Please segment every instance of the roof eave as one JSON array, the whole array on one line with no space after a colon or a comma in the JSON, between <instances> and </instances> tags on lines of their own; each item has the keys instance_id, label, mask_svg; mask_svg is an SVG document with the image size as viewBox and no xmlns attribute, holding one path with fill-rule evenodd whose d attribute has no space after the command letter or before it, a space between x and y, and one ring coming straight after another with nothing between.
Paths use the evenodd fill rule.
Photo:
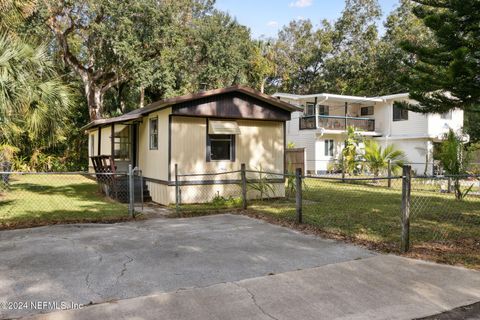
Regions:
<instances>
[{"instance_id":1,"label":"roof eave","mask_svg":"<svg viewBox=\"0 0 480 320\"><path fill-rule=\"evenodd\" d=\"M80 128L82 130L86 130L100 126L117 123L120 122L126 122L142 118L142 114L138 114L127 116L128 114L120 116L111 118L100 119L92 121L86 125Z\"/></svg>"}]
</instances>

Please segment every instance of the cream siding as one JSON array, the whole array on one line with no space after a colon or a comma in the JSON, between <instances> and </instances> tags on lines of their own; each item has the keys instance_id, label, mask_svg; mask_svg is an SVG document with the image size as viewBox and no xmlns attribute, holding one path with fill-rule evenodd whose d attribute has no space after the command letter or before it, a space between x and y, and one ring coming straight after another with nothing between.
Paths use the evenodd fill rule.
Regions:
<instances>
[{"instance_id":1,"label":"cream siding","mask_svg":"<svg viewBox=\"0 0 480 320\"><path fill-rule=\"evenodd\" d=\"M164 184L156 183L158 182L147 181L146 183L151 197L154 202L165 205L168 205L172 203L175 203L175 187L169 186Z\"/></svg>"},{"instance_id":2,"label":"cream siding","mask_svg":"<svg viewBox=\"0 0 480 320\"><path fill-rule=\"evenodd\" d=\"M98 131L97 129L88 131L88 160L89 171L93 171L93 164L90 158L90 157L98 155Z\"/></svg>"},{"instance_id":3,"label":"cream siding","mask_svg":"<svg viewBox=\"0 0 480 320\"><path fill-rule=\"evenodd\" d=\"M103 127L101 130L101 150L100 155L111 155L111 127L109 126L107 127Z\"/></svg>"},{"instance_id":4,"label":"cream siding","mask_svg":"<svg viewBox=\"0 0 480 320\"><path fill-rule=\"evenodd\" d=\"M143 118L143 120L139 127L138 138L138 164L141 169L144 176L150 178L160 180L168 181L168 152L169 116L171 113L171 107L163 110L155 112ZM158 118L158 149L150 150L150 120L155 118Z\"/></svg>"},{"instance_id":5,"label":"cream siding","mask_svg":"<svg viewBox=\"0 0 480 320\"><path fill-rule=\"evenodd\" d=\"M237 120L241 134L236 135L235 148L235 161L206 161L206 146L207 122L206 118L180 117L173 117L172 122L171 160L172 168L172 176L174 164L178 164L179 173L188 173L217 172L239 170L241 164L245 163L247 168L254 169L259 169L260 167L264 170L279 172L283 172L284 156L283 122L247 120Z\"/></svg>"}]
</instances>

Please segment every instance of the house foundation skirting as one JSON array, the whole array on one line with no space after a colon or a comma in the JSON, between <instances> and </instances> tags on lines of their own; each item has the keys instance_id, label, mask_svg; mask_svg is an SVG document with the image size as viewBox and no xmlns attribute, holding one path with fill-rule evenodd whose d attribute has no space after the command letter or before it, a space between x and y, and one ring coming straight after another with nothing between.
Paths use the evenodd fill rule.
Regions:
<instances>
[{"instance_id":1,"label":"house foundation skirting","mask_svg":"<svg viewBox=\"0 0 480 320\"><path fill-rule=\"evenodd\" d=\"M210 202L217 196L228 198L231 197L241 197L241 189L240 180L220 181L201 181L201 183L194 181L183 181L180 187L180 193L181 203L206 203ZM145 178L147 186L153 201L163 205L175 204L175 182L171 182ZM274 195L270 196L281 197L285 197L285 184L282 178L273 180L269 181L274 189ZM255 190L248 190L247 195L247 199L251 200L260 198L259 193Z\"/></svg>"}]
</instances>

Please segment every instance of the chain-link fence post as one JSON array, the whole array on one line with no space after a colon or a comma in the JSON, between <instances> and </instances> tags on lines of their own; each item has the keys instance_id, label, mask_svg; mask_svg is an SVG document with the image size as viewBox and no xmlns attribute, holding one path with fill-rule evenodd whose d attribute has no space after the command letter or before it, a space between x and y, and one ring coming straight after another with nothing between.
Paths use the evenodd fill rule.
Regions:
<instances>
[{"instance_id":1,"label":"chain-link fence post","mask_svg":"<svg viewBox=\"0 0 480 320\"><path fill-rule=\"evenodd\" d=\"M175 164L174 168L175 172L175 202L176 206L175 207L177 216L179 214L180 196L180 190L178 176L178 164Z\"/></svg>"},{"instance_id":2,"label":"chain-link fence post","mask_svg":"<svg viewBox=\"0 0 480 320\"><path fill-rule=\"evenodd\" d=\"M342 182L345 183L345 169L346 169L344 157L344 156L342 152L341 159L341 168Z\"/></svg>"},{"instance_id":3,"label":"chain-link fence post","mask_svg":"<svg viewBox=\"0 0 480 320\"><path fill-rule=\"evenodd\" d=\"M129 212L129 215L133 218L135 217L134 200L134 172L131 164L129 164L128 167L128 181L129 189L128 187L129 197L129 204L128 208Z\"/></svg>"},{"instance_id":4,"label":"chain-link fence post","mask_svg":"<svg viewBox=\"0 0 480 320\"><path fill-rule=\"evenodd\" d=\"M388 167L387 171L388 177L387 184L388 182L388 188L391 188L392 186L392 178L391 180L392 174L392 163L391 159L388 159Z\"/></svg>"},{"instance_id":5,"label":"chain-link fence post","mask_svg":"<svg viewBox=\"0 0 480 320\"><path fill-rule=\"evenodd\" d=\"M246 210L247 208L247 187L246 170L246 166L243 162L241 165L241 171L242 189L242 206L243 210Z\"/></svg>"},{"instance_id":6,"label":"chain-link fence post","mask_svg":"<svg viewBox=\"0 0 480 320\"><path fill-rule=\"evenodd\" d=\"M410 232L410 217L411 195L411 166L403 166L402 189L402 223L401 246L401 251L404 253L409 252L410 242L409 236Z\"/></svg>"},{"instance_id":7,"label":"chain-link fence post","mask_svg":"<svg viewBox=\"0 0 480 320\"><path fill-rule=\"evenodd\" d=\"M303 222L302 211L302 169L297 167L295 176L296 180L296 217L297 223L301 223Z\"/></svg>"}]
</instances>

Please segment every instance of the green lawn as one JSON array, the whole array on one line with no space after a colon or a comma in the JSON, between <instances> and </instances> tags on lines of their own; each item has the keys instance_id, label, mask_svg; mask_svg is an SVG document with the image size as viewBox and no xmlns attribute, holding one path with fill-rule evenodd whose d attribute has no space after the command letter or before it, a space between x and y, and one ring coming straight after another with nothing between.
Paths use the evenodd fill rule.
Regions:
<instances>
[{"instance_id":1,"label":"green lawn","mask_svg":"<svg viewBox=\"0 0 480 320\"><path fill-rule=\"evenodd\" d=\"M115 202L106 198L99 192L99 188L95 181L80 175L33 175L11 175L9 187L0 186L0 229L35 226L59 223L86 222L107 222L124 220L128 219L128 210L126 205Z\"/></svg>"}]
</instances>

